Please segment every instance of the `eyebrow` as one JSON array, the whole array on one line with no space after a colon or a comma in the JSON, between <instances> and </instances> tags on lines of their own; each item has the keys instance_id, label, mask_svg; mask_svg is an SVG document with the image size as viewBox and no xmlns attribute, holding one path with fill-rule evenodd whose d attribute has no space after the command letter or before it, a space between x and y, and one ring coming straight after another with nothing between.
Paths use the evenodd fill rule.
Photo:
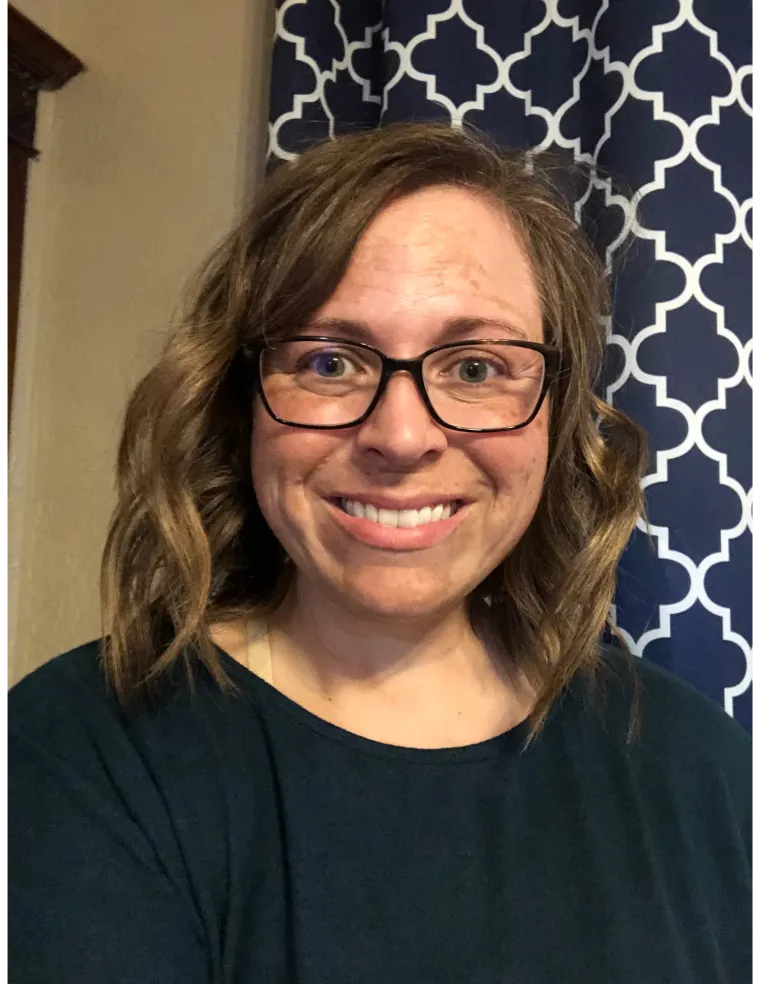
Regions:
<instances>
[{"instance_id":1,"label":"eyebrow","mask_svg":"<svg viewBox=\"0 0 760 984\"><path fill-rule=\"evenodd\" d=\"M472 333L485 329L494 330L498 333L528 341L528 336L525 330L508 321L497 319L472 316L459 316L445 320L437 345L470 337L475 337ZM374 344L378 341L367 323L350 319L328 317L311 319L302 330L319 334L334 335Z\"/></svg>"}]
</instances>

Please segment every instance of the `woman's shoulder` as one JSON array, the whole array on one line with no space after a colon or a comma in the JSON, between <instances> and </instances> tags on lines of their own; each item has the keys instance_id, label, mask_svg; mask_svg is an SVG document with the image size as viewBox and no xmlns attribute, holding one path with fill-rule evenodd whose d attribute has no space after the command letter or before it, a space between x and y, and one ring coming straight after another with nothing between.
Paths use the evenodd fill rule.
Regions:
<instances>
[{"instance_id":1,"label":"woman's shoulder","mask_svg":"<svg viewBox=\"0 0 760 984\"><path fill-rule=\"evenodd\" d=\"M183 664L173 676L173 685L162 690L160 700L136 700L124 707L108 683L99 642L91 642L49 660L10 689L8 705L9 757L16 780L25 788L39 789L52 783L63 790L75 790L78 797L117 817L120 803L128 805L128 812L144 829L166 832L166 810L182 812L183 803L194 801L198 818L223 826L219 804L225 800L220 790L249 780L258 788L266 778L267 764L262 727L250 701L222 693L208 673L196 672L191 687ZM235 752L246 742L251 754L244 758Z\"/></svg>"},{"instance_id":2,"label":"woman's shoulder","mask_svg":"<svg viewBox=\"0 0 760 984\"><path fill-rule=\"evenodd\" d=\"M687 739L692 746L697 741L709 741L727 749L750 749L751 739L747 731L733 719L729 713L713 699L679 676L648 659L632 656L615 646L605 646L602 652L603 662L603 677L613 697L627 701L635 695L638 686L642 728L658 738L667 733L674 740Z\"/></svg>"},{"instance_id":3,"label":"woman's shoulder","mask_svg":"<svg viewBox=\"0 0 760 984\"><path fill-rule=\"evenodd\" d=\"M8 696L9 726L11 730L35 734L38 738L47 731L59 729L62 722L94 715L104 720L118 714L118 704L107 686L99 641L91 641L47 661L23 678L10 689Z\"/></svg>"},{"instance_id":4,"label":"woman's shoulder","mask_svg":"<svg viewBox=\"0 0 760 984\"><path fill-rule=\"evenodd\" d=\"M96 744L106 741L164 742L174 737L181 744L189 733L200 734L199 720L227 720L237 717L239 701L226 700L211 678L202 668L196 668L191 685L183 660L178 661L153 697L137 697L124 706L107 678L100 640L94 640L54 657L26 676L8 691L8 716L10 733L55 748L67 743Z\"/></svg>"},{"instance_id":5,"label":"woman's shoulder","mask_svg":"<svg viewBox=\"0 0 760 984\"><path fill-rule=\"evenodd\" d=\"M752 740L748 732L716 701L673 673L644 658L631 657L618 647L605 647L603 655L601 715L606 731L617 736L616 740L640 775L667 782L683 791L699 795L709 786L722 786L743 812L749 810L751 802L751 768ZM637 721L637 728L629 735L631 720Z\"/></svg>"},{"instance_id":6,"label":"woman's shoulder","mask_svg":"<svg viewBox=\"0 0 760 984\"><path fill-rule=\"evenodd\" d=\"M50 685L53 681L97 679L102 669L101 649L100 640L96 639L84 643L51 658L42 663L10 688L9 693L17 700L31 690Z\"/></svg>"}]
</instances>

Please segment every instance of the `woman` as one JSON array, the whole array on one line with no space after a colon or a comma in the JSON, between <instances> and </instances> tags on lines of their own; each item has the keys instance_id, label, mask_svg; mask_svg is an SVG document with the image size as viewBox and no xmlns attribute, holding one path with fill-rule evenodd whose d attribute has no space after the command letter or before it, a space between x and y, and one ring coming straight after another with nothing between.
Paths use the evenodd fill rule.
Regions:
<instances>
[{"instance_id":1,"label":"woman","mask_svg":"<svg viewBox=\"0 0 760 984\"><path fill-rule=\"evenodd\" d=\"M251 215L210 261L187 317L130 401L119 457L119 496L103 564L104 639L52 660L11 692L11 977L18 984L53 981L384 984L404 982L737 982L749 979L749 738L723 711L672 676L600 644L613 594L616 563L640 511L644 442L636 426L592 392L605 344L599 317L609 309L604 271L549 181L469 133L419 123L352 135L310 150L271 177Z\"/></svg>"}]
</instances>

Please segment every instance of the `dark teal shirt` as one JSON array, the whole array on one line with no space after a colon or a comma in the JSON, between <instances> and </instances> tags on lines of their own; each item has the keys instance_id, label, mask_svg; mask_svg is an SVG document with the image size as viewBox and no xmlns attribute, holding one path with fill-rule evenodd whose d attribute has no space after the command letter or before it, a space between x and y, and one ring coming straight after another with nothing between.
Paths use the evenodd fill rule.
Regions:
<instances>
[{"instance_id":1,"label":"dark teal shirt","mask_svg":"<svg viewBox=\"0 0 760 984\"><path fill-rule=\"evenodd\" d=\"M105 688L96 644L89 644L49 662L10 691L9 854L9 980L14 984L415 984L741 984L750 981L750 737L713 702L644 660L638 663L642 686L642 729L637 743L626 744L630 694L621 656L609 651L610 682L603 715L589 705L577 680L571 685L537 741L522 753L526 726L468 747L428 750L392 746L359 737L315 717L223 654L223 666L240 688L240 696L223 697L208 676L199 677L195 699L181 678L157 710L139 706L126 718Z\"/></svg>"}]
</instances>

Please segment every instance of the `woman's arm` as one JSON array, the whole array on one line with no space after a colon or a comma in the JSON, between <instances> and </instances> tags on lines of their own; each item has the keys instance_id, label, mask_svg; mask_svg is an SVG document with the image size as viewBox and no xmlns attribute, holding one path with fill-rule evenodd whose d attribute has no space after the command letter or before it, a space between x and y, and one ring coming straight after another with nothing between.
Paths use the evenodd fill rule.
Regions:
<instances>
[{"instance_id":1,"label":"woman's arm","mask_svg":"<svg viewBox=\"0 0 760 984\"><path fill-rule=\"evenodd\" d=\"M9 981L25 984L208 984L210 975L202 925L186 889L179 886L156 835L144 821L159 798L137 756L127 754L127 744L105 706L92 703L93 694L83 687L76 702L65 679L43 676L11 690L9 706Z\"/></svg>"}]
</instances>

